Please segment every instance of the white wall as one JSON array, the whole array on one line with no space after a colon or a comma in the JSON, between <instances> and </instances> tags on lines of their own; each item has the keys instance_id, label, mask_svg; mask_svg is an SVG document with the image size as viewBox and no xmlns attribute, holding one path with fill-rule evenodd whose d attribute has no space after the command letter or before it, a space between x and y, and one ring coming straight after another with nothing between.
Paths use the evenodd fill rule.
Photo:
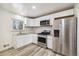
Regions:
<instances>
[{"instance_id":1,"label":"white wall","mask_svg":"<svg viewBox=\"0 0 79 59\"><path fill-rule=\"evenodd\" d=\"M0 51L4 50L10 47L12 47L12 43L11 45L12 41L12 39L11 26L11 20L13 17L15 15L1 9L0 10ZM5 45L8 44L10 45L4 48L3 45Z\"/></svg>"},{"instance_id":2,"label":"white wall","mask_svg":"<svg viewBox=\"0 0 79 59\"><path fill-rule=\"evenodd\" d=\"M71 9L68 9L70 10L67 10L60 12L52 14L52 16L53 18L66 16L71 15L75 14L74 13L73 11L75 10Z\"/></svg>"}]
</instances>

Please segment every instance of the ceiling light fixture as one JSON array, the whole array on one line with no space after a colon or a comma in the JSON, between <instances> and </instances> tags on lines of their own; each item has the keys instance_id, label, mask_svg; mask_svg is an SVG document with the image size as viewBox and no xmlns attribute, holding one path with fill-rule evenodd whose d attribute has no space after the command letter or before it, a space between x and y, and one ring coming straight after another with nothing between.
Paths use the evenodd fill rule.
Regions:
<instances>
[{"instance_id":1,"label":"ceiling light fixture","mask_svg":"<svg viewBox=\"0 0 79 59\"><path fill-rule=\"evenodd\" d=\"M33 9L36 9L36 6L32 6Z\"/></svg>"}]
</instances>

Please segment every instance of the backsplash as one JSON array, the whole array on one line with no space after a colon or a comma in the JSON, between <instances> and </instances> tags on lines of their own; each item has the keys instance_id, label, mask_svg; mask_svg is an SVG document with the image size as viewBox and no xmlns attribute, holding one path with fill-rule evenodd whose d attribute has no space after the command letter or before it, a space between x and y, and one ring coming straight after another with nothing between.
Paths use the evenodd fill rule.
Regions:
<instances>
[{"instance_id":1,"label":"backsplash","mask_svg":"<svg viewBox=\"0 0 79 59\"><path fill-rule=\"evenodd\" d=\"M38 27L40 28L36 28L38 29L34 32L39 33L45 30L50 30L51 32L51 27Z\"/></svg>"},{"instance_id":2,"label":"backsplash","mask_svg":"<svg viewBox=\"0 0 79 59\"><path fill-rule=\"evenodd\" d=\"M26 28L27 32L31 33L35 33L35 34L43 32L45 30L50 30L52 33L52 27L38 27L34 28L29 28L29 30L27 29Z\"/></svg>"}]
</instances>

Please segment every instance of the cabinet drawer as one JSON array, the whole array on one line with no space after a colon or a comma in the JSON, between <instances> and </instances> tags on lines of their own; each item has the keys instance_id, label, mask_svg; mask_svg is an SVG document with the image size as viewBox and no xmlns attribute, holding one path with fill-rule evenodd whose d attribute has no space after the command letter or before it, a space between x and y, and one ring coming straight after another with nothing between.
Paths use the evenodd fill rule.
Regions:
<instances>
[{"instance_id":1,"label":"cabinet drawer","mask_svg":"<svg viewBox=\"0 0 79 59\"><path fill-rule=\"evenodd\" d=\"M53 48L53 41L52 36L48 36L50 37L47 37L47 47L51 49Z\"/></svg>"}]
</instances>

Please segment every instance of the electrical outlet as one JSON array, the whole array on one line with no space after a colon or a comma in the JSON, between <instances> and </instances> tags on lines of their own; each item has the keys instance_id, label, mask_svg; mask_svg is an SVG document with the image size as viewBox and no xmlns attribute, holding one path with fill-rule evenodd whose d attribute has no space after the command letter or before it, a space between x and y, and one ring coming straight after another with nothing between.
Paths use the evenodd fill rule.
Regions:
<instances>
[{"instance_id":1,"label":"electrical outlet","mask_svg":"<svg viewBox=\"0 0 79 59\"><path fill-rule=\"evenodd\" d=\"M9 46L9 44L5 44L7 45L2 45L5 47Z\"/></svg>"},{"instance_id":2,"label":"electrical outlet","mask_svg":"<svg viewBox=\"0 0 79 59\"><path fill-rule=\"evenodd\" d=\"M2 45L5 47L6 47L6 45Z\"/></svg>"}]
</instances>

